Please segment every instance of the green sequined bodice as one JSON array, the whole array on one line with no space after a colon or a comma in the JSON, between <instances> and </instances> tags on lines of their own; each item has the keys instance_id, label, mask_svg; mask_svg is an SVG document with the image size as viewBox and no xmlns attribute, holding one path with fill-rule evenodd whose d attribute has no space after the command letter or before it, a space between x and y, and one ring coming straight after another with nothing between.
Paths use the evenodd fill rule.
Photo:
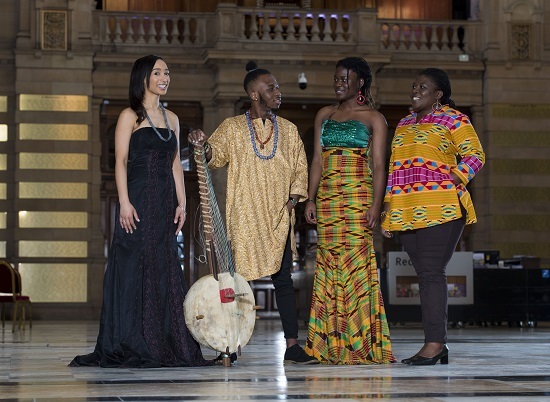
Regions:
<instances>
[{"instance_id":1,"label":"green sequined bodice","mask_svg":"<svg viewBox=\"0 0 550 402\"><path fill-rule=\"evenodd\" d=\"M362 122L355 120L349 120L340 122L330 119L323 121L321 132L321 147L336 147L359 148L364 148L368 147L371 135L367 127Z\"/></svg>"}]
</instances>

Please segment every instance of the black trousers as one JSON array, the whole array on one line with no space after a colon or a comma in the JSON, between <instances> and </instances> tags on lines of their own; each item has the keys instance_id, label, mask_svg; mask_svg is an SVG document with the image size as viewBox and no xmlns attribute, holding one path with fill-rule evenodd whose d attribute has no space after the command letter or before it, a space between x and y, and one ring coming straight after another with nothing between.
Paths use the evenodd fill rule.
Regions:
<instances>
[{"instance_id":1,"label":"black trousers","mask_svg":"<svg viewBox=\"0 0 550 402\"><path fill-rule=\"evenodd\" d=\"M275 295L284 333L285 339L298 339L298 322L295 291L291 275L291 271L293 266L292 250L291 245L291 237L289 232L286 244L280 270L271 276L272 282L275 289Z\"/></svg>"},{"instance_id":2,"label":"black trousers","mask_svg":"<svg viewBox=\"0 0 550 402\"><path fill-rule=\"evenodd\" d=\"M446 267L454 251L462 233L466 220L462 218L442 224L426 228L400 232L399 237L404 248L412 262L418 277L423 329L425 336L425 342L434 342L447 343L447 337L448 295L447 286Z\"/></svg>"}]
</instances>

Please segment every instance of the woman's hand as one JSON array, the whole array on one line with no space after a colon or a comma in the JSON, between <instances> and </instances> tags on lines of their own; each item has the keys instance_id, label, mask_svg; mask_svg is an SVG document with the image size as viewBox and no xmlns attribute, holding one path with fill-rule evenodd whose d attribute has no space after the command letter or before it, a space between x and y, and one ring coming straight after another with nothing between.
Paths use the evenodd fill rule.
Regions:
<instances>
[{"instance_id":1,"label":"woman's hand","mask_svg":"<svg viewBox=\"0 0 550 402\"><path fill-rule=\"evenodd\" d=\"M137 230L136 222L140 222L137 212L131 203L120 204L120 218L119 222L122 229L123 229L128 233L133 233L133 230Z\"/></svg>"},{"instance_id":2,"label":"woman's hand","mask_svg":"<svg viewBox=\"0 0 550 402\"><path fill-rule=\"evenodd\" d=\"M175 233L177 235L181 230L185 222L186 218L186 213L184 209L185 208L180 205L179 204L176 208L174 220L174 224L178 224L177 229Z\"/></svg>"},{"instance_id":3,"label":"woman's hand","mask_svg":"<svg viewBox=\"0 0 550 402\"><path fill-rule=\"evenodd\" d=\"M456 186L462 184L462 182L460 178L453 172L451 172L450 175L452 178L452 180L455 185Z\"/></svg>"},{"instance_id":4,"label":"woman's hand","mask_svg":"<svg viewBox=\"0 0 550 402\"><path fill-rule=\"evenodd\" d=\"M306 202L304 214L307 222L311 224L317 224L316 209L316 205L313 201L309 200Z\"/></svg>"},{"instance_id":5,"label":"woman's hand","mask_svg":"<svg viewBox=\"0 0 550 402\"><path fill-rule=\"evenodd\" d=\"M379 224L380 220L380 209L378 208L372 207L367 210L366 219L367 223L367 227L374 229Z\"/></svg>"},{"instance_id":6,"label":"woman's hand","mask_svg":"<svg viewBox=\"0 0 550 402\"><path fill-rule=\"evenodd\" d=\"M383 206L383 209L379 216L380 216L380 223L381 223L387 218L387 214L389 210L389 203L385 202ZM381 227L381 233L384 237L388 238L392 238L393 237L393 233L392 232Z\"/></svg>"}]
</instances>

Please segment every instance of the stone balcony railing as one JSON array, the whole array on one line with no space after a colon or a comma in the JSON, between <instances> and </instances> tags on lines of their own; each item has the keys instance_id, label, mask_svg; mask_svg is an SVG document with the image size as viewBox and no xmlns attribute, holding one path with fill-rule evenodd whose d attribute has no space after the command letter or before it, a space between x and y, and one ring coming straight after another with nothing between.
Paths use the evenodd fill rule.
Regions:
<instances>
[{"instance_id":1,"label":"stone balcony railing","mask_svg":"<svg viewBox=\"0 0 550 402\"><path fill-rule=\"evenodd\" d=\"M179 45L183 46L206 47L206 27L216 23L214 15L186 13L171 14L155 13L97 12L99 39L99 44L106 46L113 45L117 47L138 45L158 47Z\"/></svg>"},{"instance_id":2,"label":"stone balcony railing","mask_svg":"<svg viewBox=\"0 0 550 402\"><path fill-rule=\"evenodd\" d=\"M224 48L230 42L232 48L254 49L254 45L262 46L266 43L288 45L284 48L290 52L294 49L304 52L325 52L328 44L347 47L351 50L373 53L407 53L449 55L456 61L456 55L462 53L479 53L481 46L472 39L480 36L481 22L459 21L377 20L375 10L361 10L350 12L323 10L245 8L226 5L220 7L216 13L151 13L97 12L96 16L98 37L95 43L105 48L116 47L149 46L165 50L187 48Z\"/></svg>"},{"instance_id":3,"label":"stone balcony railing","mask_svg":"<svg viewBox=\"0 0 550 402\"><path fill-rule=\"evenodd\" d=\"M467 33L473 34L473 27L479 25L463 21L419 21L389 20L378 20L378 26L380 34L380 50L401 51L416 51L451 52L466 52L467 50L475 52L468 40Z\"/></svg>"},{"instance_id":4,"label":"stone balcony railing","mask_svg":"<svg viewBox=\"0 0 550 402\"><path fill-rule=\"evenodd\" d=\"M271 43L269 42L310 44L317 43L354 43L353 27L354 23L353 16L346 12L325 12L291 11L275 10L239 10L242 28L238 40L242 42L254 42Z\"/></svg>"}]
</instances>

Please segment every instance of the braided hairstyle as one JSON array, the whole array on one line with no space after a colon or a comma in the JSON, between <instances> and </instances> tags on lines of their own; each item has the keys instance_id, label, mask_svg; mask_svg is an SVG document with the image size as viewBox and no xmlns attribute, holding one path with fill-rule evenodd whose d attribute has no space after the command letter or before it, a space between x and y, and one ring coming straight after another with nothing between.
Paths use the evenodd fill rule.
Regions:
<instances>
[{"instance_id":1,"label":"braided hairstyle","mask_svg":"<svg viewBox=\"0 0 550 402\"><path fill-rule=\"evenodd\" d=\"M366 100L367 105L372 108L376 108L376 104L374 100L370 91L371 86L372 82L372 75L371 70L367 62L364 58L356 57L347 57L340 60L336 63L336 68L342 67L348 70L348 77L350 70L356 72L358 81L363 78L364 83L359 90Z\"/></svg>"},{"instance_id":2,"label":"braided hairstyle","mask_svg":"<svg viewBox=\"0 0 550 402\"><path fill-rule=\"evenodd\" d=\"M131 109L135 112L138 117L136 122L138 125L145 119L146 113L143 103L145 92L145 88L149 86L149 82L152 71L157 60L163 60L160 56L152 55L148 55L136 60L131 71L129 90L129 101Z\"/></svg>"},{"instance_id":3,"label":"braided hairstyle","mask_svg":"<svg viewBox=\"0 0 550 402\"><path fill-rule=\"evenodd\" d=\"M456 108L455 102L450 98L451 94L452 94L450 81L446 72L440 69L436 68L427 68L422 71L417 75L421 76L425 76L429 78L433 81L439 91L440 89L443 93L443 94L440 100L440 104L447 105L453 108Z\"/></svg>"},{"instance_id":4,"label":"braided hairstyle","mask_svg":"<svg viewBox=\"0 0 550 402\"><path fill-rule=\"evenodd\" d=\"M247 94L249 89L250 84L254 81L259 77L263 75L271 75L271 72L265 69L258 68L257 63L253 61L249 61L246 65L246 69L248 72L244 79L243 86Z\"/></svg>"}]
</instances>

